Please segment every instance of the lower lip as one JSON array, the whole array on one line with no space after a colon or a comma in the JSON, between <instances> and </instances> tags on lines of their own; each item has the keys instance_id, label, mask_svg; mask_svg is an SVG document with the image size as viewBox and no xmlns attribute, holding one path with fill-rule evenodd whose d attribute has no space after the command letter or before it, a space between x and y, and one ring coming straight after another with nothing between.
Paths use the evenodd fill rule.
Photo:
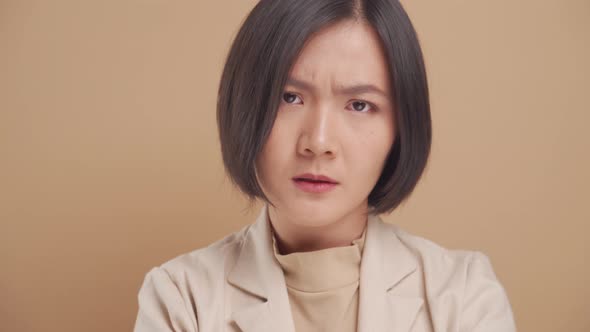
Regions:
<instances>
[{"instance_id":1,"label":"lower lip","mask_svg":"<svg viewBox=\"0 0 590 332\"><path fill-rule=\"evenodd\" d=\"M293 180L296 186L300 189L306 192L313 193L322 193L330 191L336 187L337 185L336 183L322 182L316 182L296 180Z\"/></svg>"}]
</instances>

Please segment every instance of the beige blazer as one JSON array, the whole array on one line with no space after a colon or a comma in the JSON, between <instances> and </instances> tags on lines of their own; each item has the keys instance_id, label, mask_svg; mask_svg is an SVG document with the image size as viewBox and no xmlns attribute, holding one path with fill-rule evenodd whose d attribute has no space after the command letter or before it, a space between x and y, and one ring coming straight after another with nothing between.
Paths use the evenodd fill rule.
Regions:
<instances>
[{"instance_id":1,"label":"beige blazer","mask_svg":"<svg viewBox=\"0 0 590 332\"><path fill-rule=\"evenodd\" d=\"M359 297L358 332L394 331L399 332L516 332L512 310L504 288L498 280L487 256L478 251L449 250L423 238L409 234L395 225L383 222L378 215L369 215L366 238L361 264ZM148 272L138 294L139 308L134 332L163 331L219 332L224 331L267 332L295 332L286 286L281 268L273 255L272 241L266 205L254 223L208 246L177 257Z\"/></svg>"}]
</instances>

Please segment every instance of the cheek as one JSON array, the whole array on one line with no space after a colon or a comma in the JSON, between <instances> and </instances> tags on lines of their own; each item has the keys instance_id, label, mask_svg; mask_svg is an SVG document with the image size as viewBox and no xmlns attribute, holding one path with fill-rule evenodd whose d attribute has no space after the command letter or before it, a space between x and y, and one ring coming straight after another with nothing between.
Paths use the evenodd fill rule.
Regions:
<instances>
[{"instance_id":1,"label":"cheek","mask_svg":"<svg viewBox=\"0 0 590 332\"><path fill-rule=\"evenodd\" d=\"M365 133L360 136L357 136L357 140L353 143L351 140L350 144L354 144L355 160L356 167L362 168L358 171L372 177L378 177L380 174L386 158L392 146L394 137L394 130L392 125L385 124L384 122L379 122L358 132Z\"/></svg>"},{"instance_id":2,"label":"cheek","mask_svg":"<svg viewBox=\"0 0 590 332\"><path fill-rule=\"evenodd\" d=\"M279 174L279 171L285 168L284 166L287 161L288 153L290 145L289 134L288 130L282 126L282 122L277 119L263 148L259 157L259 165L264 173L275 175Z\"/></svg>"}]
</instances>

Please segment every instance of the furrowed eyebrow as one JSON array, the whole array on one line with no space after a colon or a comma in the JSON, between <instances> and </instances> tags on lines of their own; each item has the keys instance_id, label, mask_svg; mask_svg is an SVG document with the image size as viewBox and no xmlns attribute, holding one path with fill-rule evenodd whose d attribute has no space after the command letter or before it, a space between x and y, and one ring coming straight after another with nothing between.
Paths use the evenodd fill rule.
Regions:
<instances>
[{"instance_id":1,"label":"furrowed eyebrow","mask_svg":"<svg viewBox=\"0 0 590 332\"><path fill-rule=\"evenodd\" d=\"M286 85L290 85L302 90L313 91L314 89L312 85L304 81L289 77L287 80Z\"/></svg>"},{"instance_id":2,"label":"furrowed eyebrow","mask_svg":"<svg viewBox=\"0 0 590 332\"><path fill-rule=\"evenodd\" d=\"M337 94L346 95L350 95L366 93L372 93L380 95L385 98L389 100L388 94L374 85L370 84L357 84L355 85L340 87L336 90ZM314 91L314 87L309 83L292 77L288 77L286 84L303 90L310 91Z\"/></svg>"}]
</instances>

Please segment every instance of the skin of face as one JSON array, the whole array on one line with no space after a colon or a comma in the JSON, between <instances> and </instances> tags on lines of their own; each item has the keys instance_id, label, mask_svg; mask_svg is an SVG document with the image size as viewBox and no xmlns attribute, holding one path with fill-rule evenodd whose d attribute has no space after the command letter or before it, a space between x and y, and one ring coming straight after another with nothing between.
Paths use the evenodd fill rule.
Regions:
<instances>
[{"instance_id":1,"label":"skin of face","mask_svg":"<svg viewBox=\"0 0 590 332\"><path fill-rule=\"evenodd\" d=\"M333 247L350 245L353 240L361 236L367 222L368 196L378 180L395 137L394 112L388 66L378 35L368 24L356 21L344 21L327 27L312 36L306 43L291 69L288 82L285 86L272 130L256 162L257 177L263 191L275 206L269 205L269 218L281 253L312 251ZM309 193L301 190L295 184L292 178L303 173L322 174L339 182L331 191L321 193ZM382 93L366 89L346 89L351 87L371 85Z\"/></svg>"}]
</instances>

